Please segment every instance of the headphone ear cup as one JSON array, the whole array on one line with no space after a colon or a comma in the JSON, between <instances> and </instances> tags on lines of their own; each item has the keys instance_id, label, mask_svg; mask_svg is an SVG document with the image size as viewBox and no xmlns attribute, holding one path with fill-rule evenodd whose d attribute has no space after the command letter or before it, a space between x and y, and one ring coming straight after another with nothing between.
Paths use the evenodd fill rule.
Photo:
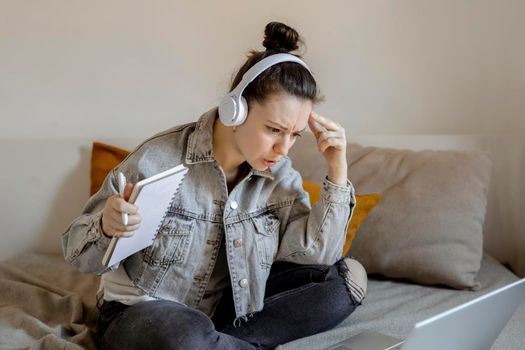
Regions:
<instances>
[{"instance_id":1,"label":"headphone ear cup","mask_svg":"<svg viewBox=\"0 0 525 350\"><path fill-rule=\"evenodd\" d=\"M219 111L219 117L222 123L227 126L231 126L235 124L236 118L236 106L235 98L230 95L226 95L222 100L219 106L218 113Z\"/></svg>"},{"instance_id":2,"label":"headphone ear cup","mask_svg":"<svg viewBox=\"0 0 525 350\"><path fill-rule=\"evenodd\" d=\"M234 125L239 125L243 124L247 117L248 111L248 105L246 99L242 96L240 97L240 101L237 118L234 123Z\"/></svg>"},{"instance_id":3,"label":"headphone ear cup","mask_svg":"<svg viewBox=\"0 0 525 350\"><path fill-rule=\"evenodd\" d=\"M278 63L283 62L295 62L300 64L306 68L311 73L307 65L299 58L293 55L286 53L278 53L267 57L258 62L250 68L243 75L241 82L226 96L222 99L219 105L219 116L222 123L227 126L240 125L246 120L248 112L248 106L246 101L242 94L248 84L254 80L261 72Z\"/></svg>"}]
</instances>

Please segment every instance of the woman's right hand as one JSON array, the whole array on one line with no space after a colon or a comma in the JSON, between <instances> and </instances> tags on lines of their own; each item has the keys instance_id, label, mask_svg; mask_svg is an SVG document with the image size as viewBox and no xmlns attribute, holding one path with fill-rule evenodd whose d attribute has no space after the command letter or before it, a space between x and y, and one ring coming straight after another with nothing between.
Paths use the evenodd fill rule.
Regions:
<instances>
[{"instance_id":1,"label":"woman's right hand","mask_svg":"<svg viewBox=\"0 0 525 350\"><path fill-rule=\"evenodd\" d=\"M128 237L134 234L134 232L139 228L142 219L138 211L138 207L131 203L127 202L131 194L134 184L128 183L125 188L124 194L124 198L117 194L108 198L102 212L102 229L104 234L109 237L117 236L118 237ZM128 213L128 225L124 225L122 221L122 213Z\"/></svg>"}]
</instances>

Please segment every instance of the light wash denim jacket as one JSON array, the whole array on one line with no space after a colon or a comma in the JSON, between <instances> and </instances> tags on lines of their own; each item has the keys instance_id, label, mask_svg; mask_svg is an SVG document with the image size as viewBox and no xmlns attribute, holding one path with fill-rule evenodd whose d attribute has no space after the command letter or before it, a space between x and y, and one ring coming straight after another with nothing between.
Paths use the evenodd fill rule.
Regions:
<instances>
[{"instance_id":1,"label":"light wash denim jacket","mask_svg":"<svg viewBox=\"0 0 525 350\"><path fill-rule=\"evenodd\" d=\"M100 190L90 198L79 217L75 219L63 235L62 242L65 259L81 271L100 274L109 271L100 263L110 240L101 231L101 213L107 198L117 192L116 173L121 170L132 183L182 163L190 168L165 217L153 245L125 259L123 265L133 284L152 297L176 301L195 308L199 305L214 267L221 242L224 238L237 318L262 310L266 283L272 263L277 260L306 264L333 264L341 257L347 225L355 205L354 189L349 181L346 186L339 186L325 179L321 191L321 200L310 209L308 194L303 190L301 176L292 167L289 157L284 157L269 170L257 171L246 165L245 175L229 194L224 174L214 158L212 147L212 130L218 111L214 108L202 116L197 122L179 126L153 136L140 145L116 168L109 173Z\"/></svg>"}]
</instances>

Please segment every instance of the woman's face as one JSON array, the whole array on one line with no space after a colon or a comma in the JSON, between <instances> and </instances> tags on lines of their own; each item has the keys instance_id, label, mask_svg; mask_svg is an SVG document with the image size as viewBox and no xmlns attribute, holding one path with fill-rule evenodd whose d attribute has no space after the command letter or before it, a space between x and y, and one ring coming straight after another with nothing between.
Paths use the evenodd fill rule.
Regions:
<instances>
[{"instance_id":1,"label":"woman's face","mask_svg":"<svg viewBox=\"0 0 525 350\"><path fill-rule=\"evenodd\" d=\"M253 168L261 171L270 167L279 161L281 157L286 156L297 138L306 129L313 106L311 101L298 98L286 93L271 94L264 102L254 102L250 106L246 121L236 128L234 135L235 143L237 150Z\"/></svg>"}]
</instances>

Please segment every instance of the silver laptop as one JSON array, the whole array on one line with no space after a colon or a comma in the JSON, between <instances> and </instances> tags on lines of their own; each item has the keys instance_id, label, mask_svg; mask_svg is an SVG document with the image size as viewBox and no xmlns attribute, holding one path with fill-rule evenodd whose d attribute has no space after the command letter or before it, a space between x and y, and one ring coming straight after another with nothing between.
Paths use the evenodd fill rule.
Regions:
<instances>
[{"instance_id":1,"label":"silver laptop","mask_svg":"<svg viewBox=\"0 0 525 350\"><path fill-rule=\"evenodd\" d=\"M333 350L388 350L392 349L413 350L440 350L444 349L451 350L478 350L489 349L521 303L525 298L525 278L505 286L437 315L417 323L405 341L376 332L364 332L335 345L328 349Z\"/></svg>"}]
</instances>

